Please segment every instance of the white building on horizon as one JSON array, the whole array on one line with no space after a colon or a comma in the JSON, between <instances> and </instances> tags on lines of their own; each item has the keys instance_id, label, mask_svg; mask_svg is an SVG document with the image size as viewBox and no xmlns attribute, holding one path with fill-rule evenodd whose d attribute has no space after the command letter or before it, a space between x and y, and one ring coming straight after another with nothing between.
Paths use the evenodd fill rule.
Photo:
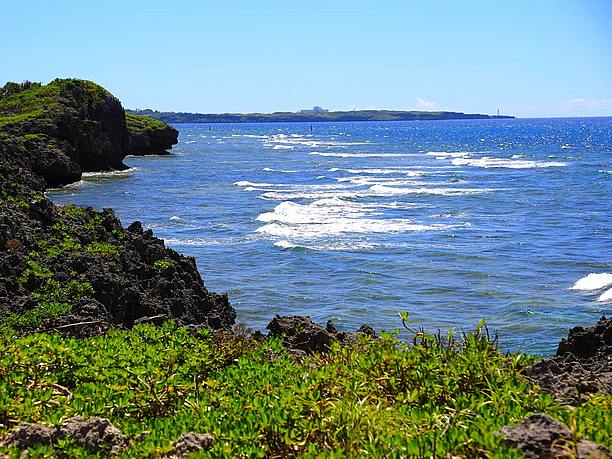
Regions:
<instances>
[{"instance_id":1,"label":"white building on horizon","mask_svg":"<svg viewBox=\"0 0 612 459\"><path fill-rule=\"evenodd\" d=\"M299 110L300 115L301 114L316 113L326 113L330 111L328 109L324 109L319 106L315 106L311 109L305 109Z\"/></svg>"}]
</instances>

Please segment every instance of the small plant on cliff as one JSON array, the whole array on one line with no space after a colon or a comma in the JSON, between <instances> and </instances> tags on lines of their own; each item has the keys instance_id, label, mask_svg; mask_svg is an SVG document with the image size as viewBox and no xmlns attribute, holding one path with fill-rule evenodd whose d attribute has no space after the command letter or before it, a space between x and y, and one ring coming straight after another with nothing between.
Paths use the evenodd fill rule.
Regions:
<instances>
[{"instance_id":1,"label":"small plant on cliff","mask_svg":"<svg viewBox=\"0 0 612 459\"><path fill-rule=\"evenodd\" d=\"M119 254L119 250L118 246L111 243L103 242L93 242L85 246L85 250L90 254L95 255L109 257L117 256Z\"/></svg>"},{"instance_id":2,"label":"small plant on cliff","mask_svg":"<svg viewBox=\"0 0 612 459\"><path fill-rule=\"evenodd\" d=\"M174 265L173 264L172 261L168 260L162 260L156 260L154 263L154 267L158 269L165 269L169 268Z\"/></svg>"}]
</instances>

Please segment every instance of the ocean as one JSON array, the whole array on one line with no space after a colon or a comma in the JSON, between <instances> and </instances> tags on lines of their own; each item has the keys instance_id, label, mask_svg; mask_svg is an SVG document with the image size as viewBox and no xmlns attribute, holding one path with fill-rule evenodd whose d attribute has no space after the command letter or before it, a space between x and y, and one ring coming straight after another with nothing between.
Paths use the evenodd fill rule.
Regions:
<instances>
[{"instance_id":1,"label":"ocean","mask_svg":"<svg viewBox=\"0 0 612 459\"><path fill-rule=\"evenodd\" d=\"M138 219L171 247L196 259L207 289L228 293L240 321L255 329L263 329L275 314L308 315L322 324L331 318L339 328L353 330L363 323L391 332L401 327L400 312L409 311L413 328L471 330L483 318L491 331L498 333L501 349L547 355L555 352L557 342L572 326L592 324L612 309L612 118L577 118L392 122L226 124L180 124L180 141L171 156L127 157L130 171L85 175L82 181L47 193L56 204L74 203L99 208L112 207L125 225Z\"/></svg>"}]
</instances>

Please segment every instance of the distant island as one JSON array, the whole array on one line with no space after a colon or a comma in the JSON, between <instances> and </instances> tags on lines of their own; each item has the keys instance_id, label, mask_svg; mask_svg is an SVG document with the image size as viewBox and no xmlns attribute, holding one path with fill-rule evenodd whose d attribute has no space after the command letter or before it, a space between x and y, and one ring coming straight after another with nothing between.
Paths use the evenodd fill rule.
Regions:
<instances>
[{"instance_id":1,"label":"distant island","mask_svg":"<svg viewBox=\"0 0 612 459\"><path fill-rule=\"evenodd\" d=\"M303 110L296 112L253 113L245 114L233 113L211 114L176 112L161 112L149 109L139 110L132 110L126 109L127 113L147 116L168 123L248 123L271 122L319 122L326 121L339 122L362 121L406 121L429 120L474 119L511 119L516 117L503 115L468 114L460 112L436 111L407 111L385 110L361 110L347 111Z\"/></svg>"}]
</instances>

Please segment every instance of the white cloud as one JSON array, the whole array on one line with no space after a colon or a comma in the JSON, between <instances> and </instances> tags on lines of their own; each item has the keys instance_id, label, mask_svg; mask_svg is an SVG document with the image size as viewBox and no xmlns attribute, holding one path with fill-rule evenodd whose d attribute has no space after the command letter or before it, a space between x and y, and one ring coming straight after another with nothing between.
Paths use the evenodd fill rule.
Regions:
<instances>
[{"instance_id":1,"label":"white cloud","mask_svg":"<svg viewBox=\"0 0 612 459\"><path fill-rule=\"evenodd\" d=\"M437 106L437 102L424 99L420 97L417 97L417 107L423 109L432 109L436 107Z\"/></svg>"},{"instance_id":2,"label":"white cloud","mask_svg":"<svg viewBox=\"0 0 612 459\"><path fill-rule=\"evenodd\" d=\"M604 106L612 105L612 98L595 100L594 99L578 98L574 98L565 103L570 104L578 105L595 106Z\"/></svg>"}]
</instances>

